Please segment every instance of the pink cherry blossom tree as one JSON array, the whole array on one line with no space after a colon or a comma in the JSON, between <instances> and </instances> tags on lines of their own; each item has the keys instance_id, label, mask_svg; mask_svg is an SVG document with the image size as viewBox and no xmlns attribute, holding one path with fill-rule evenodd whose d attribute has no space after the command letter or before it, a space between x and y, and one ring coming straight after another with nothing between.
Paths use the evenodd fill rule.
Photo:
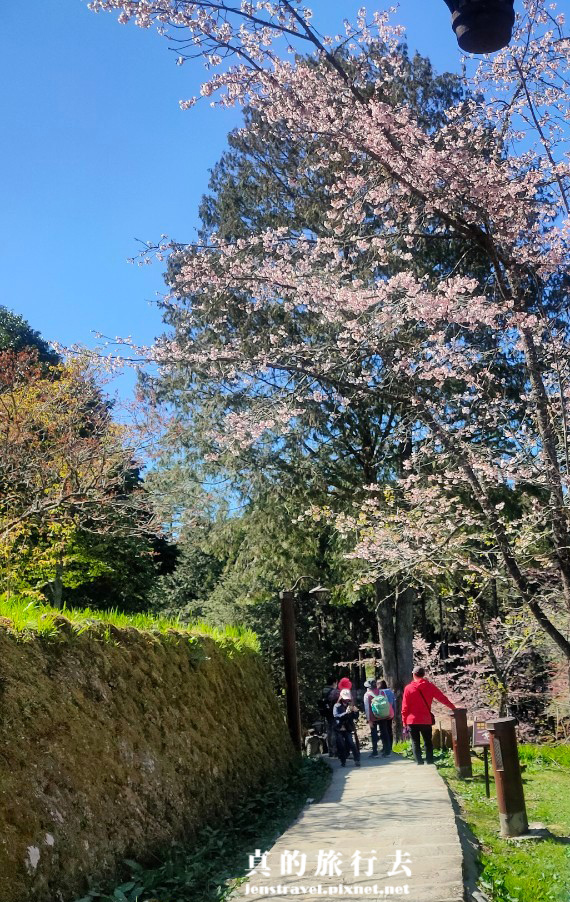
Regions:
<instances>
[{"instance_id":1,"label":"pink cherry blossom tree","mask_svg":"<svg viewBox=\"0 0 570 902\"><path fill-rule=\"evenodd\" d=\"M180 248L165 241L148 253L171 254L171 294L166 303L177 317L177 335L158 344L153 357L165 368L177 361L241 397L240 410L229 414L212 436L213 457L262 441L268 430L287 432L315 397L327 396L340 412L381 394L399 408L402 440L410 447L405 473L395 474L390 492L372 483L364 510L338 521L370 573L421 578L451 566L505 582L569 662L570 560L568 415L570 359L566 273L569 261L568 67L570 42L563 32L563 19L546 0L526 0L511 47L482 62L469 80L470 95L448 111L445 123L434 132L426 129L413 109L386 101L402 62L401 33L383 12L368 16L363 8L337 38L322 38L308 11L294 2L227 3L95 0L92 9L119 9L121 22L133 18L145 28L154 23L180 50L179 61L200 53L214 72L201 92L223 104L248 103L266 123L278 123L292 134L311 138L316 149L310 165L316 169L338 162L338 176L328 191L327 232L319 235L275 229L229 242L214 237L209 245ZM462 249L453 267L440 263L421 273L413 265L419 246ZM386 48L371 81L365 48L373 41ZM232 331L232 314L237 309L253 328ZM293 334L282 326L282 312L295 316L300 328ZM286 57L303 46L313 51L314 59ZM397 254L402 270L388 276L386 263Z\"/></svg>"},{"instance_id":2,"label":"pink cherry blossom tree","mask_svg":"<svg viewBox=\"0 0 570 902\"><path fill-rule=\"evenodd\" d=\"M545 723L541 720L545 706L546 686L549 676L548 663L540 637L540 626L533 620L529 620L520 609L500 618L494 618L487 622L483 621L475 614L468 638L452 644L451 652L439 642L431 644L418 634L414 638L414 664L424 666L427 676L437 684L445 694L467 709L469 719L476 713L487 719L507 716L510 710L516 710L519 720L524 723L526 733L544 731Z\"/></svg>"}]
</instances>

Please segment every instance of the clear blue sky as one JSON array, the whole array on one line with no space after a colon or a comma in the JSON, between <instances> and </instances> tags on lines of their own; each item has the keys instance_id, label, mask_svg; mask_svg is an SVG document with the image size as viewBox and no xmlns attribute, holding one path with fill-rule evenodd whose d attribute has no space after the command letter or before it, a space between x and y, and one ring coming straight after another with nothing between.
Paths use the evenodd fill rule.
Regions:
<instances>
[{"instance_id":1,"label":"clear blue sky","mask_svg":"<svg viewBox=\"0 0 570 902\"><path fill-rule=\"evenodd\" d=\"M93 329L109 335L132 335L134 342L147 344L161 331L160 316L152 301L163 287L159 264L142 268L125 263L136 251L135 238L156 240L163 232L183 242L194 238L199 200L207 186L208 172L224 149L226 132L239 123L239 112L213 109L205 101L187 112L179 111L178 100L198 93L202 72L199 63L177 67L166 41L154 32L117 24L115 15L90 13L84 0L28 0L23 9L19 3L3 4L0 37L0 112L4 137L0 147L2 182L0 217L0 302L26 317L47 338L66 343L94 344ZM443 0L402 0L400 20L408 27L409 45L430 56L438 69L458 69L460 57ZM354 18L360 0L307 0L322 31L338 32L343 17Z\"/></svg>"}]
</instances>

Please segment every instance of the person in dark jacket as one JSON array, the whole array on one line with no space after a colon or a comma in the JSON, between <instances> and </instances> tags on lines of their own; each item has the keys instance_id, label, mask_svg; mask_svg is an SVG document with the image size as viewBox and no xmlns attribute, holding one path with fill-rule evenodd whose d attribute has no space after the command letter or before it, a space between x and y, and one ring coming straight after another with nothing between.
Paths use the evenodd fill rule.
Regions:
<instances>
[{"instance_id":1,"label":"person in dark jacket","mask_svg":"<svg viewBox=\"0 0 570 902\"><path fill-rule=\"evenodd\" d=\"M436 686L425 678L425 671L423 667L416 667L413 671L413 681L405 687L402 704L402 721L405 727L409 727L414 757L418 765L424 765L420 742L421 735L425 746L426 760L428 764L434 764L432 737L432 726L434 722L431 711L432 701L437 700L452 710L456 707Z\"/></svg>"},{"instance_id":2,"label":"person in dark jacket","mask_svg":"<svg viewBox=\"0 0 570 902\"><path fill-rule=\"evenodd\" d=\"M336 740L334 726L333 709L339 698L340 691L337 687L338 683L334 676L330 676L327 680L327 683L323 689L319 710L326 722L327 738L327 744L329 757L336 757Z\"/></svg>"},{"instance_id":3,"label":"person in dark jacket","mask_svg":"<svg viewBox=\"0 0 570 902\"><path fill-rule=\"evenodd\" d=\"M355 725L359 715L358 708L352 704L352 695L350 689L342 689L338 701L335 705L333 711L337 752L342 767L345 766L349 754L351 751L356 767L360 767L360 750L354 738Z\"/></svg>"}]
</instances>

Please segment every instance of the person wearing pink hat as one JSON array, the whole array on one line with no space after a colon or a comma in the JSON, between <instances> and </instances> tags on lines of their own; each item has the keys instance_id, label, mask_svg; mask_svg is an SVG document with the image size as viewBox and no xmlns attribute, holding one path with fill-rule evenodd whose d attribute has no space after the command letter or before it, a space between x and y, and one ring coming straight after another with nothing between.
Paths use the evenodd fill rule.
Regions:
<instances>
[{"instance_id":1,"label":"person wearing pink hat","mask_svg":"<svg viewBox=\"0 0 570 902\"><path fill-rule=\"evenodd\" d=\"M338 701L335 705L333 711L337 752L341 766L345 766L349 754L351 751L356 767L360 767L360 750L354 738L355 726L359 716L358 708L352 702L351 688L342 688Z\"/></svg>"}]
</instances>

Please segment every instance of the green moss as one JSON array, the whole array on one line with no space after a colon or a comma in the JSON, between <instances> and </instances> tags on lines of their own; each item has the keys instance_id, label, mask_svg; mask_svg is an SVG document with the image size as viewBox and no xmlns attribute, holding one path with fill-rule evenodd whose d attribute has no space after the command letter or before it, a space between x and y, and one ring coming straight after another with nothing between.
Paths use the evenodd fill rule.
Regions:
<instances>
[{"instance_id":1,"label":"green moss","mask_svg":"<svg viewBox=\"0 0 570 902\"><path fill-rule=\"evenodd\" d=\"M56 612L21 608L11 607L9 621L0 628L0 902L52 902L60 891L65 899L87 891L89 878L112 882L119 862L126 857L146 860L213 821L270 776L289 767L293 751L266 672L250 633L207 631L200 625L182 629L168 621L110 616L93 624L90 612Z\"/></svg>"}]
</instances>

